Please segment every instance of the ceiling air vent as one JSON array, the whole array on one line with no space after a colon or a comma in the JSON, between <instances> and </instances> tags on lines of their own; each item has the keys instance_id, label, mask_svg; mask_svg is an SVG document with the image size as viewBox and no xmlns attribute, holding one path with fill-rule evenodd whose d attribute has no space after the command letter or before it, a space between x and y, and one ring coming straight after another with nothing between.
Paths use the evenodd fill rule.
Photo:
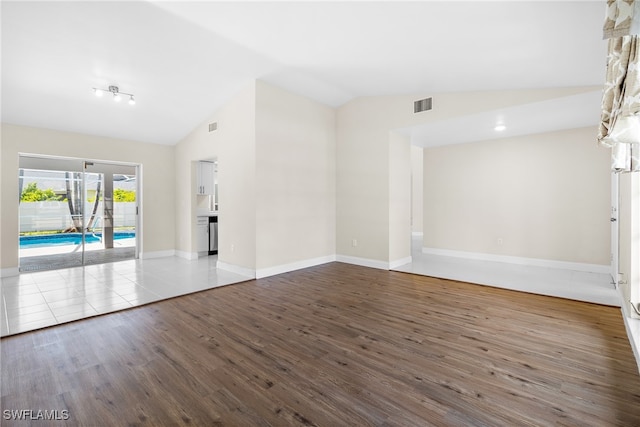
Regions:
<instances>
[{"instance_id":1,"label":"ceiling air vent","mask_svg":"<svg viewBox=\"0 0 640 427\"><path fill-rule=\"evenodd\" d=\"M213 122L215 123L210 123L209 126L209 132L211 132L217 130L217 122Z\"/></svg>"},{"instance_id":2,"label":"ceiling air vent","mask_svg":"<svg viewBox=\"0 0 640 427\"><path fill-rule=\"evenodd\" d=\"M414 102L414 113L418 113L423 111L427 111L432 109L432 98L430 97L431 98L427 98L417 101Z\"/></svg>"}]
</instances>

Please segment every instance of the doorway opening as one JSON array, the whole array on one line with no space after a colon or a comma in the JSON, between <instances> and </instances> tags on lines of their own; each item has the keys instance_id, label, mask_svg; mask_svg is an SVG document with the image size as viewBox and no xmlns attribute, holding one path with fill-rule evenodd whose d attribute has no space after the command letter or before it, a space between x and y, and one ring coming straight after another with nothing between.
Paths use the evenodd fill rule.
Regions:
<instances>
[{"instance_id":1,"label":"doorway opening","mask_svg":"<svg viewBox=\"0 0 640 427\"><path fill-rule=\"evenodd\" d=\"M138 258L140 237L139 216L139 165L77 159L21 155L19 166L19 268L21 272L50 270L119 261Z\"/></svg>"}]
</instances>

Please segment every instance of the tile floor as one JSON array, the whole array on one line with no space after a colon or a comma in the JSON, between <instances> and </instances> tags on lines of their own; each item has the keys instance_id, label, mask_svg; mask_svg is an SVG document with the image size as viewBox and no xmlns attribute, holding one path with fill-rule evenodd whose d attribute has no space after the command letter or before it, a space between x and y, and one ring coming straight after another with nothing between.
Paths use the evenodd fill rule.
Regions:
<instances>
[{"instance_id":1,"label":"tile floor","mask_svg":"<svg viewBox=\"0 0 640 427\"><path fill-rule=\"evenodd\" d=\"M30 273L23 273L18 276L0 279L1 306L0 311L0 336L6 336L119 310L194 292L243 281L250 278L214 268L218 256L210 256L191 261L174 257L145 260L132 260L89 266Z\"/></svg>"},{"instance_id":2,"label":"tile floor","mask_svg":"<svg viewBox=\"0 0 640 427\"><path fill-rule=\"evenodd\" d=\"M6 336L132 307L160 300L229 284L245 281L249 278L214 268L218 257L209 255L194 262L174 257L145 260L133 260L97 265L40 272L23 273L18 276L0 279L1 306L0 311L0 336ZM421 241L414 237L413 244L412 263L393 269L398 271L469 282L546 295L615 306L621 306L618 292L610 282L609 275L538 267L528 267L496 262L477 261L423 254L421 250Z\"/></svg>"},{"instance_id":3,"label":"tile floor","mask_svg":"<svg viewBox=\"0 0 640 427\"><path fill-rule=\"evenodd\" d=\"M538 294L564 298L613 306L620 306L620 298L618 290L613 285L609 274L593 273L560 269L517 265L508 263L482 261L451 257L426 254L422 253L422 242L420 237L414 237L412 241L412 262L394 269L394 270L434 277L456 280Z\"/></svg>"}]
</instances>

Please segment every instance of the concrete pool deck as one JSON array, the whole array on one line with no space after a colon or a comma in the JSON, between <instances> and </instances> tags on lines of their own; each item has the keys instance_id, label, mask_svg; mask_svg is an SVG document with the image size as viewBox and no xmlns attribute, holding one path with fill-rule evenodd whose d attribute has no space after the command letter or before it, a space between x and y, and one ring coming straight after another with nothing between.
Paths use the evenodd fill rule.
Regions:
<instances>
[{"instance_id":1,"label":"concrete pool deck","mask_svg":"<svg viewBox=\"0 0 640 427\"><path fill-rule=\"evenodd\" d=\"M19 249L19 269L21 272L50 270L80 266L82 265L82 245L70 244L72 245L59 245L43 247L25 248ZM89 265L120 261L135 258L135 238L122 239L114 240L114 248L104 249L102 242L89 243L85 243L84 264Z\"/></svg>"}]
</instances>

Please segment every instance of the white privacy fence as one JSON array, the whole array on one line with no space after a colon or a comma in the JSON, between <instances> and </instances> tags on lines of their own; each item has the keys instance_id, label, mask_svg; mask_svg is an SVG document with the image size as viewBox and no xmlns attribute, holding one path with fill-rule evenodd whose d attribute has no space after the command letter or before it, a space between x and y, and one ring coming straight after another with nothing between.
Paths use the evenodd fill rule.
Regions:
<instances>
[{"instance_id":1,"label":"white privacy fence","mask_svg":"<svg viewBox=\"0 0 640 427\"><path fill-rule=\"evenodd\" d=\"M21 202L19 207L20 225L20 232L51 231L62 231L72 225L69 209L67 202L47 201L41 202ZM136 202L114 202L114 227L135 227L136 223ZM102 228L102 201L98 207L96 214L98 218L94 223L94 227ZM85 203L85 218L89 219L93 208L93 203Z\"/></svg>"}]
</instances>

